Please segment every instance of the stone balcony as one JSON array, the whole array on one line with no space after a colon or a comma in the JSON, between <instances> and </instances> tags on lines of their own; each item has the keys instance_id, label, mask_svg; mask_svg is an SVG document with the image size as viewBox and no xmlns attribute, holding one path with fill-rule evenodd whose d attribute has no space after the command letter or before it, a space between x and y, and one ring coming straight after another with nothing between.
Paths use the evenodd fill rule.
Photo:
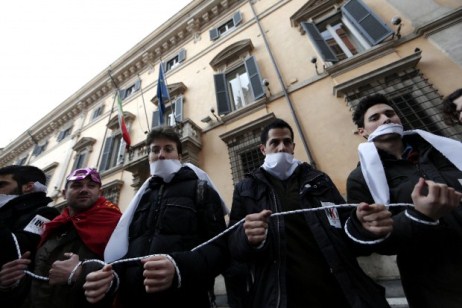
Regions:
<instances>
[{"instance_id":1,"label":"stone balcony","mask_svg":"<svg viewBox=\"0 0 462 308\"><path fill-rule=\"evenodd\" d=\"M183 150L182 157L182 162L189 162L198 166L198 156L202 147L201 138L202 129L190 119L186 119L174 127L180 135ZM132 146L130 150L125 154L124 165L124 169L132 173L133 175L133 183L130 185L137 190L141 185L149 176L149 166L148 157L149 151L144 141Z\"/></svg>"}]
</instances>

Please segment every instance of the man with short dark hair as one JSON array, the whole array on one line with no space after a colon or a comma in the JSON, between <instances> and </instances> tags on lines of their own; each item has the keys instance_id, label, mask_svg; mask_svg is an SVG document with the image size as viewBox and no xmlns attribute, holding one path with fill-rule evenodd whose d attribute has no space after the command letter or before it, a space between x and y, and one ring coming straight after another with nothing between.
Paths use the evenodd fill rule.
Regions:
<instances>
[{"instance_id":1,"label":"man with short dark hair","mask_svg":"<svg viewBox=\"0 0 462 308\"><path fill-rule=\"evenodd\" d=\"M294 158L294 133L289 124L280 119L275 119L262 130L260 150L265 157L263 165L249 174L235 186L230 217L230 225L245 219L232 233L229 240L230 252L235 259L248 265L251 272L249 296L244 302L249 307L374 307L388 307L383 288L373 282L361 269L356 260L357 252L344 233L342 227L352 211L347 206L342 209L331 208L314 212L304 212L282 216L270 217L272 213L286 212L319 208L333 204L344 204L344 201L331 179L324 173Z\"/></svg>"},{"instance_id":2,"label":"man with short dark hair","mask_svg":"<svg viewBox=\"0 0 462 308\"><path fill-rule=\"evenodd\" d=\"M419 308L432 307L462 307L462 209L460 205L462 194L462 144L458 141L442 137L420 130L404 131L400 119L388 99L383 94L375 94L361 99L353 113L353 121L357 125L359 134L369 141L359 145L360 164L349 176L347 182L348 203L360 203L347 228L354 239L363 241L367 247L384 254L396 254L404 290L410 306ZM393 231L379 239L369 232L375 228L389 224L390 211L393 213ZM389 211L383 206L394 203L413 203L415 207L391 207Z\"/></svg>"},{"instance_id":3,"label":"man with short dark hair","mask_svg":"<svg viewBox=\"0 0 462 308\"><path fill-rule=\"evenodd\" d=\"M119 208L101 196L101 179L99 173L94 169L88 168L74 170L67 178L63 195L67 201L67 205L61 214L46 224L36 255L33 272L39 276L48 277L49 281L33 279L27 302L27 307L86 307L91 305L86 301L82 287L86 274L102 267L99 263L82 261L93 259L102 259L106 244L121 215ZM23 267L31 262L26 256L6 264L0 273L0 277L4 277L11 282L24 278ZM111 303L109 301L100 303L100 307L110 307Z\"/></svg>"},{"instance_id":4,"label":"man with short dark hair","mask_svg":"<svg viewBox=\"0 0 462 308\"><path fill-rule=\"evenodd\" d=\"M53 200L46 196L46 177L43 171L34 166L28 166L10 165L0 169L0 245L1 249L0 258L0 268L7 262L19 258L15 241L16 241L21 251L25 252L27 251L34 256L42 233L44 224L52 219L60 213L57 210L47 206ZM5 284L0 274L0 306L5 307L18 307L24 298L18 294L20 294L19 290L28 288L28 282L24 281L21 285L17 285L16 282L11 285ZM14 286L16 291L8 296L2 292L10 291Z\"/></svg>"},{"instance_id":5,"label":"man with short dark hair","mask_svg":"<svg viewBox=\"0 0 462 308\"><path fill-rule=\"evenodd\" d=\"M121 284L119 289L118 298L123 307L210 307L209 288L214 278L223 271L228 263L228 255L226 238L220 238L191 252L191 250L221 232L226 228L222 203L218 194L210 184L198 179L205 173L193 165L181 163L181 142L178 134L172 127L161 127L152 130L147 136L146 144L149 148L149 159L152 177L145 182L128 207L113 234L105 252L105 261L112 262L120 259L148 257L143 259L114 265L114 269L119 275ZM107 296L112 276L112 266L107 266L102 270L88 275L85 286L87 298L90 302L97 302Z\"/></svg>"}]
</instances>

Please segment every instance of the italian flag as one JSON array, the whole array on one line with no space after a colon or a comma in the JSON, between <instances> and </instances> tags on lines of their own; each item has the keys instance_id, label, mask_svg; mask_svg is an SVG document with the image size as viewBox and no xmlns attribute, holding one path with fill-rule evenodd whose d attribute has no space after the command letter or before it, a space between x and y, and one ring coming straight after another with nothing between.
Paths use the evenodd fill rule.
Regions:
<instances>
[{"instance_id":1,"label":"italian flag","mask_svg":"<svg viewBox=\"0 0 462 308\"><path fill-rule=\"evenodd\" d=\"M120 129L122 133L122 137L126 144L126 149L128 150L130 146L131 142L129 133L125 123L123 112L122 104L122 100L119 91L118 92L117 98L118 114L118 120Z\"/></svg>"}]
</instances>

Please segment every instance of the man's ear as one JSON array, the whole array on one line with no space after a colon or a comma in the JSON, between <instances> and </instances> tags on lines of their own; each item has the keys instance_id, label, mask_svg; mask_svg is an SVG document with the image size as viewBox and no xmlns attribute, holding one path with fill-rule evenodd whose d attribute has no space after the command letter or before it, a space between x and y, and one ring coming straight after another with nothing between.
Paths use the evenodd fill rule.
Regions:
<instances>
[{"instance_id":1,"label":"man's ear","mask_svg":"<svg viewBox=\"0 0 462 308\"><path fill-rule=\"evenodd\" d=\"M260 144L259 147L260 150L263 155L266 155L266 148L264 144Z\"/></svg>"},{"instance_id":2,"label":"man's ear","mask_svg":"<svg viewBox=\"0 0 462 308\"><path fill-rule=\"evenodd\" d=\"M359 127L357 131L358 132L358 136L359 135L366 139L368 138L368 135L366 133L364 128L363 127Z\"/></svg>"},{"instance_id":3,"label":"man's ear","mask_svg":"<svg viewBox=\"0 0 462 308\"><path fill-rule=\"evenodd\" d=\"M294 155L294 151L296 144L294 143L293 142L292 153L290 154Z\"/></svg>"},{"instance_id":4,"label":"man's ear","mask_svg":"<svg viewBox=\"0 0 462 308\"><path fill-rule=\"evenodd\" d=\"M67 199L66 196L66 189L63 189L62 192L63 198L66 199Z\"/></svg>"},{"instance_id":5,"label":"man's ear","mask_svg":"<svg viewBox=\"0 0 462 308\"><path fill-rule=\"evenodd\" d=\"M21 189L23 194L34 192L34 183L35 182L31 181L27 183L22 185Z\"/></svg>"}]
</instances>

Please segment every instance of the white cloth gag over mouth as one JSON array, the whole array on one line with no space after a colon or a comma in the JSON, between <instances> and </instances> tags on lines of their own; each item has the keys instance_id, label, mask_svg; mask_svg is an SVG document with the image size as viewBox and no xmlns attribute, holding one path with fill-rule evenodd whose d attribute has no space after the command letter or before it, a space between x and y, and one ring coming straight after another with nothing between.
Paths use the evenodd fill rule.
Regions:
<instances>
[{"instance_id":1,"label":"white cloth gag over mouth","mask_svg":"<svg viewBox=\"0 0 462 308\"><path fill-rule=\"evenodd\" d=\"M105 262L108 263L118 260L125 256L128 250L128 231L135 212L144 193L149 184L150 177L143 184L133 198L124 212L112 234L105 249L104 256ZM199 179L207 181L209 185L217 191L213 183L207 174L201 169L190 163L186 163L182 166L186 166L194 171ZM222 207L225 214L229 212L223 200L220 195Z\"/></svg>"},{"instance_id":2,"label":"white cloth gag over mouth","mask_svg":"<svg viewBox=\"0 0 462 308\"><path fill-rule=\"evenodd\" d=\"M165 183L169 183L177 172L181 169L182 165L180 161L177 159L160 159L150 163L150 171L152 176L157 176L162 178Z\"/></svg>"},{"instance_id":3,"label":"white cloth gag over mouth","mask_svg":"<svg viewBox=\"0 0 462 308\"><path fill-rule=\"evenodd\" d=\"M301 162L294 158L293 154L282 152L272 153L266 154L264 162L262 168L273 176L281 180L285 180L290 177Z\"/></svg>"},{"instance_id":4,"label":"white cloth gag over mouth","mask_svg":"<svg viewBox=\"0 0 462 308\"><path fill-rule=\"evenodd\" d=\"M360 144L358 148L361 170L375 203L388 205L390 202L389 188L382 163L373 139L384 134L396 133L401 135L399 132L401 131L403 136L415 134L419 135L441 153L453 164L460 170L462 170L462 143L453 139L436 135L419 129L402 132L402 126L398 124L385 124L380 126L368 137L368 142Z\"/></svg>"}]
</instances>

